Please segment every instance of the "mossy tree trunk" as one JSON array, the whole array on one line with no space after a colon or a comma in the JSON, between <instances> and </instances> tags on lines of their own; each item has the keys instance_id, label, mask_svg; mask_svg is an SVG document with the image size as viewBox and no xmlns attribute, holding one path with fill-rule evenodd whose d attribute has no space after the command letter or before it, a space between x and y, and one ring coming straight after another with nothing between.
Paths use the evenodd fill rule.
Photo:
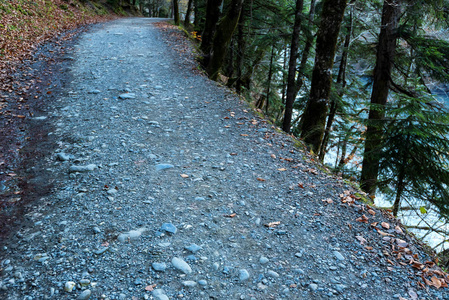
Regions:
<instances>
[{"instance_id":1,"label":"mossy tree trunk","mask_svg":"<svg viewBox=\"0 0 449 300\"><path fill-rule=\"evenodd\" d=\"M374 71L373 87L371 97L371 106L368 119L370 123L367 127L361 177L361 188L368 193L374 195L376 190L376 186L379 170L379 158L376 153L382 136L382 131L374 121L381 120L385 117L385 112L383 108L386 105L389 93L391 78L391 72L395 56L397 39L397 30L400 17L401 7L401 0L385 0L383 8L381 27L377 49L376 64Z\"/></svg>"},{"instance_id":2,"label":"mossy tree trunk","mask_svg":"<svg viewBox=\"0 0 449 300\"><path fill-rule=\"evenodd\" d=\"M243 2L245 0L232 0L229 5L228 10L224 17L220 20L217 26L212 45L211 55L210 60L207 67L207 72L210 78L217 81L219 74L221 68L222 68L224 59L228 50L232 36L237 26L242 8Z\"/></svg>"},{"instance_id":3,"label":"mossy tree trunk","mask_svg":"<svg viewBox=\"0 0 449 300\"><path fill-rule=\"evenodd\" d=\"M332 79L332 71L337 44L337 41L347 2L347 0L325 0L323 4L320 27L317 34L316 52L314 69L312 75L312 81L309 99L302 119L301 136L314 152L318 153L324 133L328 108L328 103L331 89Z\"/></svg>"}]
</instances>

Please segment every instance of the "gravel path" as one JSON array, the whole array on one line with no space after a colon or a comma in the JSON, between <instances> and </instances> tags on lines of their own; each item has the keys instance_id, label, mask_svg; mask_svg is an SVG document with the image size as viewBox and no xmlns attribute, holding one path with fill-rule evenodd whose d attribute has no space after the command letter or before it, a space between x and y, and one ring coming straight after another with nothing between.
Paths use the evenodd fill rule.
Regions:
<instances>
[{"instance_id":1,"label":"gravel path","mask_svg":"<svg viewBox=\"0 0 449 300\"><path fill-rule=\"evenodd\" d=\"M54 101L47 103L46 111L28 121L46 125L57 148L50 156L43 158L41 169L53 183L53 188L29 207L22 226L1 246L0 299L347 299L449 299L446 289L419 289L417 282L422 280L408 263L429 260L412 239L404 234L394 220L358 201L356 191L342 180L327 174L289 138L252 113L235 95L194 71L183 55L170 49L166 41L170 36L156 28L152 19L132 18L96 25L80 37L72 53L66 53L66 59L71 61L70 71L63 74L72 81L53 96Z\"/></svg>"}]
</instances>

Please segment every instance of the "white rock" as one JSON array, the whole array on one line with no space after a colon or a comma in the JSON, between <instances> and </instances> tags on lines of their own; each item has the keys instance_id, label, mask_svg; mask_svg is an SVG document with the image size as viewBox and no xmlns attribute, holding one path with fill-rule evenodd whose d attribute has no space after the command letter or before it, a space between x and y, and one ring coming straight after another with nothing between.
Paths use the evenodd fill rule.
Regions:
<instances>
[{"instance_id":1,"label":"white rock","mask_svg":"<svg viewBox=\"0 0 449 300\"><path fill-rule=\"evenodd\" d=\"M189 274L192 273L192 269L191 268L183 259L176 257L174 257L171 262L172 262L173 266L177 269L185 274Z\"/></svg>"}]
</instances>

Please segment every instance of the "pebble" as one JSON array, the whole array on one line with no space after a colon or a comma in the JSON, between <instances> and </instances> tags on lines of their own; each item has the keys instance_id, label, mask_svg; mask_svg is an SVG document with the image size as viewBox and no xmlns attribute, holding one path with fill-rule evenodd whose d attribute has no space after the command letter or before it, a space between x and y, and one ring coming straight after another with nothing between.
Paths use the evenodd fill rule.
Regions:
<instances>
[{"instance_id":1,"label":"pebble","mask_svg":"<svg viewBox=\"0 0 449 300\"><path fill-rule=\"evenodd\" d=\"M339 252L337 251L333 251L333 253L337 259L341 261L345 260L344 256Z\"/></svg>"},{"instance_id":2,"label":"pebble","mask_svg":"<svg viewBox=\"0 0 449 300\"><path fill-rule=\"evenodd\" d=\"M171 223L163 223L161 227L161 231L163 231L167 232L171 234L175 234L177 231L177 230L176 226Z\"/></svg>"},{"instance_id":3,"label":"pebble","mask_svg":"<svg viewBox=\"0 0 449 300\"><path fill-rule=\"evenodd\" d=\"M267 257L263 256L261 256L259 260L260 264L265 264L269 262L269 259Z\"/></svg>"},{"instance_id":4,"label":"pebble","mask_svg":"<svg viewBox=\"0 0 449 300\"><path fill-rule=\"evenodd\" d=\"M185 274L188 274L192 273L192 269L191 268L183 259L176 257L174 257L171 262L175 268Z\"/></svg>"},{"instance_id":5,"label":"pebble","mask_svg":"<svg viewBox=\"0 0 449 300\"><path fill-rule=\"evenodd\" d=\"M267 276L275 278L277 278L281 276L276 272L272 270L270 270L267 272Z\"/></svg>"},{"instance_id":6,"label":"pebble","mask_svg":"<svg viewBox=\"0 0 449 300\"><path fill-rule=\"evenodd\" d=\"M76 283L71 281L69 281L65 283L64 287L64 291L68 292L72 292L72 291L76 285Z\"/></svg>"},{"instance_id":7,"label":"pebble","mask_svg":"<svg viewBox=\"0 0 449 300\"><path fill-rule=\"evenodd\" d=\"M109 248L110 247L106 247L93 251L94 254L99 255L100 255L106 252Z\"/></svg>"},{"instance_id":8,"label":"pebble","mask_svg":"<svg viewBox=\"0 0 449 300\"><path fill-rule=\"evenodd\" d=\"M132 230L126 233L122 233L119 235L117 239L121 242L133 241L139 239L142 233L148 230L145 228L139 228L141 229L133 230Z\"/></svg>"},{"instance_id":9,"label":"pebble","mask_svg":"<svg viewBox=\"0 0 449 300\"><path fill-rule=\"evenodd\" d=\"M165 294L164 290L162 289L156 289L152 291L152 296L156 298L154 299L161 300L169 300L169 299Z\"/></svg>"},{"instance_id":10,"label":"pebble","mask_svg":"<svg viewBox=\"0 0 449 300\"><path fill-rule=\"evenodd\" d=\"M250 276L247 270L246 269L243 269L239 270L239 280L242 282L248 280Z\"/></svg>"},{"instance_id":11,"label":"pebble","mask_svg":"<svg viewBox=\"0 0 449 300\"><path fill-rule=\"evenodd\" d=\"M202 250L202 247L197 245L193 243L194 244L188 245L190 246L185 247L185 249L193 253L195 253L199 251L200 250Z\"/></svg>"},{"instance_id":12,"label":"pebble","mask_svg":"<svg viewBox=\"0 0 449 300\"><path fill-rule=\"evenodd\" d=\"M69 161L71 159L71 155L66 154L62 152L60 152L56 154L57 159L60 161Z\"/></svg>"},{"instance_id":13,"label":"pebble","mask_svg":"<svg viewBox=\"0 0 449 300\"><path fill-rule=\"evenodd\" d=\"M98 94L102 92L100 90L94 89L95 90L91 90L87 93L92 94Z\"/></svg>"},{"instance_id":14,"label":"pebble","mask_svg":"<svg viewBox=\"0 0 449 300\"><path fill-rule=\"evenodd\" d=\"M188 287L195 287L197 284L197 282L189 280L190 281L183 281L182 284L183 286Z\"/></svg>"},{"instance_id":15,"label":"pebble","mask_svg":"<svg viewBox=\"0 0 449 300\"><path fill-rule=\"evenodd\" d=\"M80 172L80 173L92 171L96 169L97 167L97 165L93 164L88 164L90 165L83 166L77 165L73 165L69 168L69 172L73 173L74 172Z\"/></svg>"},{"instance_id":16,"label":"pebble","mask_svg":"<svg viewBox=\"0 0 449 300\"><path fill-rule=\"evenodd\" d=\"M85 300L89 299L92 293L91 290L87 289L88 290L85 290L79 295L77 299L80 300Z\"/></svg>"},{"instance_id":17,"label":"pebble","mask_svg":"<svg viewBox=\"0 0 449 300\"><path fill-rule=\"evenodd\" d=\"M318 289L318 285L314 283L310 284L309 286L312 291L316 291Z\"/></svg>"},{"instance_id":18,"label":"pebble","mask_svg":"<svg viewBox=\"0 0 449 300\"><path fill-rule=\"evenodd\" d=\"M205 280L199 280L198 283L200 286L206 286L207 285L207 281Z\"/></svg>"},{"instance_id":19,"label":"pebble","mask_svg":"<svg viewBox=\"0 0 449 300\"><path fill-rule=\"evenodd\" d=\"M125 100L126 99L132 99L136 98L136 94L134 93L125 93L120 95L119 94L119 99Z\"/></svg>"},{"instance_id":20,"label":"pebble","mask_svg":"<svg viewBox=\"0 0 449 300\"><path fill-rule=\"evenodd\" d=\"M156 166L156 170L158 171L167 169L174 168L174 165L170 164L157 164Z\"/></svg>"},{"instance_id":21,"label":"pebble","mask_svg":"<svg viewBox=\"0 0 449 300\"><path fill-rule=\"evenodd\" d=\"M152 264L152 266L154 270L159 272L163 272L165 271L167 266L166 265L165 263L158 263L156 262Z\"/></svg>"}]
</instances>

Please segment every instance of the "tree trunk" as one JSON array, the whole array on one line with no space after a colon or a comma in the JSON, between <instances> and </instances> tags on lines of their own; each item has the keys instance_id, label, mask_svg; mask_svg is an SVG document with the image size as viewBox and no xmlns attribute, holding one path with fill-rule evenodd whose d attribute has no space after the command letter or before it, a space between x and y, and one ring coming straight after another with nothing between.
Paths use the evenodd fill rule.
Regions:
<instances>
[{"instance_id":1,"label":"tree trunk","mask_svg":"<svg viewBox=\"0 0 449 300\"><path fill-rule=\"evenodd\" d=\"M310 54L310 51L312 47L314 37L313 36L312 32L309 32L309 34L306 34L306 43L304 49L302 53L302 56L300 64L298 71L298 77L296 82L296 86L295 99L301 88L304 82L304 74ZM308 19L308 26L310 29L313 25L314 18L315 12L315 4L316 0L312 0L310 4L310 7Z\"/></svg>"},{"instance_id":2,"label":"tree trunk","mask_svg":"<svg viewBox=\"0 0 449 300\"><path fill-rule=\"evenodd\" d=\"M228 10L226 14L219 22L217 26L213 41L211 57L207 67L207 72L212 80L217 80L218 78L219 72L223 64L223 61L230 43L233 34L237 26L239 19L243 3L244 0L232 0L229 6Z\"/></svg>"},{"instance_id":3,"label":"tree trunk","mask_svg":"<svg viewBox=\"0 0 449 300\"><path fill-rule=\"evenodd\" d=\"M379 145L381 141L382 130L372 121L380 120L384 118L385 113L383 108L387 102L391 78L391 71L395 54L397 38L397 31L401 9L401 0L385 0L382 15L382 19L376 58L376 65L374 70L373 87L371 97L371 107L369 113L369 123L367 127L364 153L362 166L361 179L361 188L369 194L374 195L376 190L376 186L379 169L379 160L376 149L379 149Z\"/></svg>"},{"instance_id":4,"label":"tree trunk","mask_svg":"<svg viewBox=\"0 0 449 300\"><path fill-rule=\"evenodd\" d=\"M245 14L243 8L242 11L238 26L238 35L237 37L238 49L236 65L237 71L236 90L238 94L241 94L242 90L243 82L243 72L245 48L244 31L245 19Z\"/></svg>"},{"instance_id":5,"label":"tree trunk","mask_svg":"<svg viewBox=\"0 0 449 300\"><path fill-rule=\"evenodd\" d=\"M275 48L273 43L271 53L269 69L267 86L266 101L266 105L265 109L266 111L266 115L268 115L270 94L271 90L271 85L273 70L273 61L275 52Z\"/></svg>"},{"instance_id":6,"label":"tree trunk","mask_svg":"<svg viewBox=\"0 0 449 300\"><path fill-rule=\"evenodd\" d=\"M202 34L202 40L200 48L205 55L209 55L211 49L214 36L217 24L220 17L220 7L222 3L222 0L208 0L206 8L206 19L203 33Z\"/></svg>"},{"instance_id":7,"label":"tree trunk","mask_svg":"<svg viewBox=\"0 0 449 300\"><path fill-rule=\"evenodd\" d=\"M179 11L178 0L173 0L173 7L174 21L175 25L179 26L180 22L179 17Z\"/></svg>"},{"instance_id":8,"label":"tree trunk","mask_svg":"<svg viewBox=\"0 0 449 300\"><path fill-rule=\"evenodd\" d=\"M319 30L317 34L316 53L314 70L313 70L311 87L309 99L303 116L301 132L301 137L311 148L315 153L319 153L321 143L324 133L325 126L328 107L328 103L332 81L332 71L338 36L345 9L347 4L347 0L325 0L323 6L321 22Z\"/></svg>"},{"instance_id":9,"label":"tree trunk","mask_svg":"<svg viewBox=\"0 0 449 300\"><path fill-rule=\"evenodd\" d=\"M337 78L338 96L341 98L344 94L344 89L346 85L346 76L347 60L349 52L349 49L352 32L353 20L353 16L352 9L351 7L350 18L348 24L346 27L347 31L343 48L342 57L340 62L339 71ZM319 158L322 162L326 153L327 144L328 144L332 127L338 108L338 104L336 100L332 100L331 103L330 110L323 139L322 144L320 148Z\"/></svg>"},{"instance_id":10,"label":"tree trunk","mask_svg":"<svg viewBox=\"0 0 449 300\"><path fill-rule=\"evenodd\" d=\"M302 20L303 0L297 0L296 3L295 14L295 18L292 36L290 51L289 67L288 71L287 80L287 92L285 109L282 129L286 132L290 132L293 109L293 105L295 100L295 94L296 88L295 84L296 74L296 63L298 52L299 36Z\"/></svg>"},{"instance_id":11,"label":"tree trunk","mask_svg":"<svg viewBox=\"0 0 449 300\"><path fill-rule=\"evenodd\" d=\"M187 9L184 22L184 26L187 28L189 27L190 23L190 16L192 9L193 0L189 0L187 5Z\"/></svg>"}]
</instances>

